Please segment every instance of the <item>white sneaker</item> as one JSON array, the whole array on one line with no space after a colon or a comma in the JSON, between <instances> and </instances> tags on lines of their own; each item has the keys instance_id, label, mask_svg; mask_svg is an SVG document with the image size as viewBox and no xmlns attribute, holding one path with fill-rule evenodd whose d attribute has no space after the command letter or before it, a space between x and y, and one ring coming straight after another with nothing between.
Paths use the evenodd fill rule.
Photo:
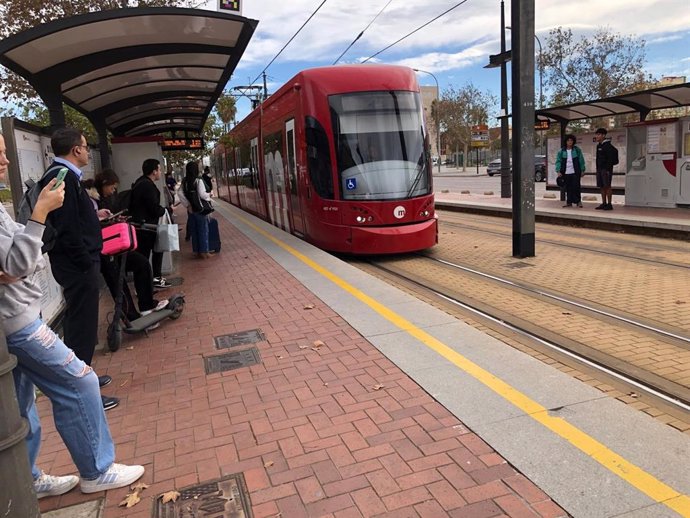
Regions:
<instances>
[{"instance_id":1,"label":"white sneaker","mask_svg":"<svg viewBox=\"0 0 690 518\"><path fill-rule=\"evenodd\" d=\"M41 472L41 475L33 482L34 486L34 489L38 499L39 499L49 496L57 496L66 493L75 487L79 481L78 477L73 475L65 476L53 476Z\"/></svg>"},{"instance_id":2,"label":"white sneaker","mask_svg":"<svg viewBox=\"0 0 690 518\"><path fill-rule=\"evenodd\" d=\"M109 469L94 480L89 480L81 479L81 491L84 493L92 493L128 486L140 478L144 474L145 468L139 465L130 466L113 463Z\"/></svg>"},{"instance_id":3,"label":"white sneaker","mask_svg":"<svg viewBox=\"0 0 690 518\"><path fill-rule=\"evenodd\" d=\"M169 302L169 299L165 299L158 302L156 307L152 309L143 311L140 312L141 316L145 316L154 312L155 311L160 311L166 308Z\"/></svg>"}]
</instances>

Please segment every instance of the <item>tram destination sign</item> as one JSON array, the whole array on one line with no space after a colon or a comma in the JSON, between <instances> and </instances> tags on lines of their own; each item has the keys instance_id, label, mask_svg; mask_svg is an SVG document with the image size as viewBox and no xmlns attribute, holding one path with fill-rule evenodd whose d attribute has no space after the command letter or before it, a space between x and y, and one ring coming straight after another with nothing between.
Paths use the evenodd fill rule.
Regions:
<instances>
[{"instance_id":1,"label":"tram destination sign","mask_svg":"<svg viewBox=\"0 0 690 518\"><path fill-rule=\"evenodd\" d=\"M165 138L161 143L162 151L187 150L199 150L204 148L204 141L200 138Z\"/></svg>"}]
</instances>

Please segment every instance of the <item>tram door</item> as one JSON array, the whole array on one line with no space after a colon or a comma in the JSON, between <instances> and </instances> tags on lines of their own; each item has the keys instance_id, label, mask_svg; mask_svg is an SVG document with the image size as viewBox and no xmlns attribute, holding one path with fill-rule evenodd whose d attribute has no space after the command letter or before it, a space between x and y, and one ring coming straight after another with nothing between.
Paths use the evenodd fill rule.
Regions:
<instances>
[{"instance_id":1,"label":"tram door","mask_svg":"<svg viewBox=\"0 0 690 518\"><path fill-rule=\"evenodd\" d=\"M287 121L285 126L286 144L286 152L287 160L285 173L287 174L286 182L289 186L289 198L292 229L294 233L304 236L305 231L303 215L301 209L299 193L299 182L297 176L296 152L294 119Z\"/></svg>"}]
</instances>

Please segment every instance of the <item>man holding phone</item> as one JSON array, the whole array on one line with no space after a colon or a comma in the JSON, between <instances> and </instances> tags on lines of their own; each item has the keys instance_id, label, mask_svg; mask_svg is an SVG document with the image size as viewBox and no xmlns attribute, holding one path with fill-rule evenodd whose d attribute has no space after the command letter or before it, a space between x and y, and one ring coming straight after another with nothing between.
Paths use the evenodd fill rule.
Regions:
<instances>
[{"instance_id":1,"label":"man holding phone","mask_svg":"<svg viewBox=\"0 0 690 518\"><path fill-rule=\"evenodd\" d=\"M57 233L55 244L49 255L54 279L62 286L66 304L64 327L65 341L80 359L90 366L98 339L97 331L98 327L100 258L102 246L101 226L88 194L81 185L82 169L89 161L89 148L84 134L73 128L60 128L52 135L51 145L56 157L48 170L55 169L40 181L45 185L58 175L61 165L69 170L64 177L65 200L63 206L50 213L48 219ZM102 396L103 405L106 410L113 408L119 403L119 399ZM102 387L111 381L110 376L101 376L98 382Z\"/></svg>"}]
</instances>

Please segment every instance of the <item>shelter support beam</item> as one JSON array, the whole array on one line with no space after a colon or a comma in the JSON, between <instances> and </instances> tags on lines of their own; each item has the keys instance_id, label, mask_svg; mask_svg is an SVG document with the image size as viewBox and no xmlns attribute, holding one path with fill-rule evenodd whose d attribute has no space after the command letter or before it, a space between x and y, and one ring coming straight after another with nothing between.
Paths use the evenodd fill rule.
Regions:
<instances>
[{"instance_id":1,"label":"shelter support beam","mask_svg":"<svg viewBox=\"0 0 690 518\"><path fill-rule=\"evenodd\" d=\"M513 256L522 258L535 256L535 198L534 175L534 134L535 108L534 75L535 69L534 50L535 0L511 0L512 52L513 63L511 69L512 76L513 156L513 195L512 202L513 224Z\"/></svg>"},{"instance_id":2,"label":"shelter support beam","mask_svg":"<svg viewBox=\"0 0 690 518\"><path fill-rule=\"evenodd\" d=\"M112 166L108 143L108 134L106 125L104 121L99 121L98 123L94 123L94 127L96 128L99 140L98 145L100 156L101 165L102 169L111 168Z\"/></svg>"},{"instance_id":3,"label":"shelter support beam","mask_svg":"<svg viewBox=\"0 0 690 518\"><path fill-rule=\"evenodd\" d=\"M49 89L50 90L43 89L38 91L41 97L48 109L50 122L50 130L51 134L58 129L66 126L66 121L63 103L62 102L62 95L59 90Z\"/></svg>"}]
</instances>

